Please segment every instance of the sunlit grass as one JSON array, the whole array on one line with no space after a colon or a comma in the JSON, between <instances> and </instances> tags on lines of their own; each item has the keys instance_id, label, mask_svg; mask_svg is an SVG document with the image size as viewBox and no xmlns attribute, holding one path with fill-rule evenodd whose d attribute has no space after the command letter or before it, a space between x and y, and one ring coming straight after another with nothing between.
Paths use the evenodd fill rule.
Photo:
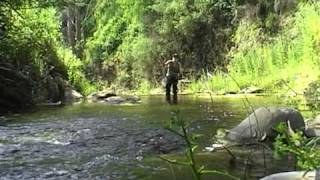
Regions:
<instances>
[{"instance_id":1,"label":"sunlit grass","mask_svg":"<svg viewBox=\"0 0 320 180\"><path fill-rule=\"evenodd\" d=\"M239 92L239 88L244 88L252 86L257 86L272 91L282 91L286 92L293 91L296 93L302 93L309 83L317 79L319 75L320 54L320 11L315 7L319 7L320 3L314 4L300 4L298 11L293 15L286 18L287 23L275 37L269 37L270 35L262 33L261 29L255 23L244 20L240 23L238 28L234 35L235 48L230 51L229 55L232 59L228 68L228 73L222 73L218 71L213 77L205 78L195 81L189 86L189 90L195 92L210 90L218 93L234 91ZM267 41L260 39L268 39Z\"/></svg>"}]
</instances>

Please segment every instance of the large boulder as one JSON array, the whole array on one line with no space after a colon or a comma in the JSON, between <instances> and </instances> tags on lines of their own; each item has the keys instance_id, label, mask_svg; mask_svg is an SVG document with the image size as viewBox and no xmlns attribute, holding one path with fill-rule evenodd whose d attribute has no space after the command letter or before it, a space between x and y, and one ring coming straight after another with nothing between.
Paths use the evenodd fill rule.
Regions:
<instances>
[{"instance_id":1,"label":"large boulder","mask_svg":"<svg viewBox=\"0 0 320 180\"><path fill-rule=\"evenodd\" d=\"M277 132L274 130L277 125L282 122L289 124L292 130L300 130L304 131L305 127L304 119L300 112L294 109L288 108L281 108L271 107L269 108L263 107L257 109L245 119L238 125L229 131L227 135L227 139L232 141L243 142L261 141L268 137L272 138L276 136Z\"/></svg>"},{"instance_id":2,"label":"large boulder","mask_svg":"<svg viewBox=\"0 0 320 180\"><path fill-rule=\"evenodd\" d=\"M141 101L139 97L135 96L111 96L113 97L106 98L105 101L106 103L111 104L136 104L141 102L139 101Z\"/></svg>"},{"instance_id":3,"label":"large boulder","mask_svg":"<svg viewBox=\"0 0 320 180\"><path fill-rule=\"evenodd\" d=\"M267 176L261 179L262 180L317 180L319 177L320 172L318 170L315 170L311 171L307 171L309 172L303 171L298 171L286 172L274 174Z\"/></svg>"}]
</instances>

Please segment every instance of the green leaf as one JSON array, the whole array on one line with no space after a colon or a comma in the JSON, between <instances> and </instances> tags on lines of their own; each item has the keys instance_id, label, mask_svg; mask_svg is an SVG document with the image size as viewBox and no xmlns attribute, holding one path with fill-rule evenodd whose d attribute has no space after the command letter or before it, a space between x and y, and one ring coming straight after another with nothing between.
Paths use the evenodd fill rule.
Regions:
<instances>
[{"instance_id":1,"label":"green leaf","mask_svg":"<svg viewBox=\"0 0 320 180\"><path fill-rule=\"evenodd\" d=\"M194 145L192 148L192 152L194 152L198 147L198 145Z\"/></svg>"}]
</instances>

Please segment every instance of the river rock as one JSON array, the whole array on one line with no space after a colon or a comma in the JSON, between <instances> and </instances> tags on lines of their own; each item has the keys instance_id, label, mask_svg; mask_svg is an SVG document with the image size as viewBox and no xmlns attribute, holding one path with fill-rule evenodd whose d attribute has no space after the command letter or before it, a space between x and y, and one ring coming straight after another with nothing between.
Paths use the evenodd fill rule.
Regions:
<instances>
[{"instance_id":1,"label":"river rock","mask_svg":"<svg viewBox=\"0 0 320 180\"><path fill-rule=\"evenodd\" d=\"M136 96L111 96L113 97L106 98L105 101L106 103L113 104L123 104L127 103L132 104L136 104L141 102L140 98Z\"/></svg>"},{"instance_id":2,"label":"river rock","mask_svg":"<svg viewBox=\"0 0 320 180\"><path fill-rule=\"evenodd\" d=\"M107 100L104 100L108 103L113 104L121 104L126 102L126 99L122 97L118 96L113 96L111 97L105 99Z\"/></svg>"},{"instance_id":3,"label":"river rock","mask_svg":"<svg viewBox=\"0 0 320 180\"><path fill-rule=\"evenodd\" d=\"M72 88L71 87L67 87L69 88L66 88L64 97L65 97L64 101L67 102L77 102L82 100L83 99L83 95L78 92Z\"/></svg>"},{"instance_id":4,"label":"river rock","mask_svg":"<svg viewBox=\"0 0 320 180\"><path fill-rule=\"evenodd\" d=\"M320 137L320 129L318 128L307 128L305 131L305 135L308 137Z\"/></svg>"},{"instance_id":5,"label":"river rock","mask_svg":"<svg viewBox=\"0 0 320 180\"><path fill-rule=\"evenodd\" d=\"M320 115L318 115L315 119L307 121L306 124L307 124L305 132L305 135L309 137L320 137Z\"/></svg>"},{"instance_id":6,"label":"river rock","mask_svg":"<svg viewBox=\"0 0 320 180\"><path fill-rule=\"evenodd\" d=\"M106 91L95 92L87 96L87 100L90 102L102 102L106 100L107 98L111 97L116 96L116 93L115 93L111 91L105 90Z\"/></svg>"},{"instance_id":7,"label":"river rock","mask_svg":"<svg viewBox=\"0 0 320 180\"><path fill-rule=\"evenodd\" d=\"M127 96L125 97L126 101L128 101L130 103L140 103L141 101L141 99L137 96Z\"/></svg>"},{"instance_id":8,"label":"river rock","mask_svg":"<svg viewBox=\"0 0 320 180\"><path fill-rule=\"evenodd\" d=\"M304 119L300 112L294 109L288 108L279 108L273 107L265 108L267 107L262 107L257 109L239 124L228 132L227 137L228 140L240 142L246 142L254 140L255 141L259 141L263 140L268 137L274 138L277 133L274 129L278 124L282 122L290 124L291 130L300 130L304 131L305 127Z\"/></svg>"},{"instance_id":9,"label":"river rock","mask_svg":"<svg viewBox=\"0 0 320 180\"><path fill-rule=\"evenodd\" d=\"M298 171L286 172L274 174L267 176L261 179L262 180L315 180L319 179L320 175L320 174L319 170L314 170L306 173L305 171ZM305 173L305 177L304 175Z\"/></svg>"},{"instance_id":10,"label":"river rock","mask_svg":"<svg viewBox=\"0 0 320 180\"><path fill-rule=\"evenodd\" d=\"M320 128L320 115L319 115L317 116L316 117L316 118L312 120L307 121L306 124L307 122L307 127L310 128Z\"/></svg>"},{"instance_id":11,"label":"river rock","mask_svg":"<svg viewBox=\"0 0 320 180\"><path fill-rule=\"evenodd\" d=\"M253 87L249 87L241 90L240 93L246 94L250 94L263 93L264 91L264 89L258 87L252 86Z\"/></svg>"},{"instance_id":12,"label":"river rock","mask_svg":"<svg viewBox=\"0 0 320 180\"><path fill-rule=\"evenodd\" d=\"M237 92L235 91L228 91L221 93L224 95L228 95L237 94Z\"/></svg>"},{"instance_id":13,"label":"river rock","mask_svg":"<svg viewBox=\"0 0 320 180\"><path fill-rule=\"evenodd\" d=\"M53 171L48 172L44 174L43 178L55 178L67 175L69 174L69 172L65 170L58 170L54 169Z\"/></svg>"},{"instance_id":14,"label":"river rock","mask_svg":"<svg viewBox=\"0 0 320 180\"><path fill-rule=\"evenodd\" d=\"M129 103L133 104L138 103L140 102L140 98L136 96L132 96L128 95L124 96L117 96L114 92L107 90L103 91L97 92L91 94L88 96L87 97L87 101L92 102L101 102L111 104L120 104Z\"/></svg>"}]
</instances>

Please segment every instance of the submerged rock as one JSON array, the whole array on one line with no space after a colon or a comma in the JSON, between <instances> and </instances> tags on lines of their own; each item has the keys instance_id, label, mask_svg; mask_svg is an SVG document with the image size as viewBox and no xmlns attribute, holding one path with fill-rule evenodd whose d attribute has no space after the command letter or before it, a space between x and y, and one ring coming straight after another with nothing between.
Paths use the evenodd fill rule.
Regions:
<instances>
[{"instance_id":1,"label":"submerged rock","mask_svg":"<svg viewBox=\"0 0 320 180\"><path fill-rule=\"evenodd\" d=\"M128 103L133 104L140 103L140 98L135 96L123 96L125 97L117 96L111 96L113 97L106 98L105 101L106 103L113 104L121 104Z\"/></svg>"},{"instance_id":2,"label":"submerged rock","mask_svg":"<svg viewBox=\"0 0 320 180\"><path fill-rule=\"evenodd\" d=\"M222 93L224 95L226 95L237 94L237 92L235 91L227 91Z\"/></svg>"},{"instance_id":3,"label":"submerged rock","mask_svg":"<svg viewBox=\"0 0 320 180\"><path fill-rule=\"evenodd\" d=\"M250 94L263 93L265 90L261 88L257 87L252 86L254 87L249 87L241 90L240 93L246 94Z\"/></svg>"},{"instance_id":4,"label":"submerged rock","mask_svg":"<svg viewBox=\"0 0 320 180\"><path fill-rule=\"evenodd\" d=\"M116 93L115 93L112 91L105 90L107 91L103 91L95 92L87 96L87 101L92 102L102 102L108 98L110 97L117 96Z\"/></svg>"},{"instance_id":5,"label":"submerged rock","mask_svg":"<svg viewBox=\"0 0 320 180\"><path fill-rule=\"evenodd\" d=\"M117 104L128 104L126 103L133 104L140 103L141 101L140 97L127 95L123 96L120 96L113 92L113 91L106 90L104 91L96 92L91 94L86 98L88 102L94 102L92 103L98 102L98 103Z\"/></svg>"},{"instance_id":6,"label":"submerged rock","mask_svg":"<svg viewBox=\"0 0 320 180\"><path fill-rule=\"evenodd\" d=\"M137 103L141 101L141 99L137 96L126 96L126 98L125 96L126 100L132 103Z\"/></svg>"},{"instance_id":7,"label":"submerged rock","mask_svg":"<svg viewBox=\"0 0 320 180\"><path fill-rule=\"evenodd\" d=\"M125 102L126 100L122 97L118 96L115 96L107 98L104 100L108 103L113 104L120 104Z\"/></svg>"},{"instance_id":8,"label":"submerged rock","mask_svg":"<svg viewBox=\"0 0 320 180\"><path fill-rule=\"evenodd\" d=\"M69 174L69 172L65 170L57 170L53 169L55 170L48 172L44 174L43 178L56 178L60 176L64 176Z\"/></svg>"}]
</instances>

